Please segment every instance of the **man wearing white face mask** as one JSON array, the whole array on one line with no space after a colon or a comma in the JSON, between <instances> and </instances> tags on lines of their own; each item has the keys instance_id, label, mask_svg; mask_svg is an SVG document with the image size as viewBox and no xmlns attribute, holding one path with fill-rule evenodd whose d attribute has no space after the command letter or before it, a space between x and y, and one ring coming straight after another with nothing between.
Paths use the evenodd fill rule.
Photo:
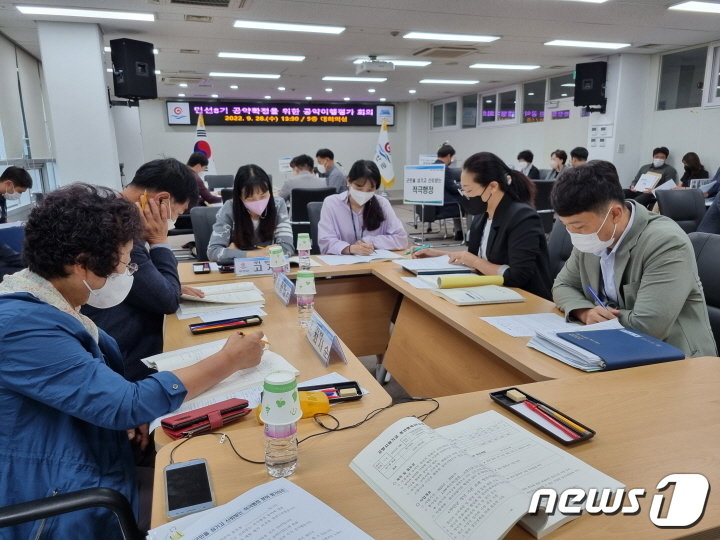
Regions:
<instances>
[{"instance_id":1,"label":"man wearing white face mask","mask_svg":"<svg viewBox=\"0 0 720 540\"><path fill-rule=\"evenodd\" d=\"M576 319L586 325L617 318L622 325L648 334L683 350L688 357L715 356L717 352L709 322L706 304L699 280L693 249L685 232L671 219L650 212L636 201L625 201L615 168L610 162L592 161L586 165L566 171L556 182L551 195L553 208L570 234L574 248L570 257L556 278L553 288L553 299L568 319ZM598 305L589 288L596 292L603 305Z\"/></svg>"},{"instance_id":2,"label":"man wearing white face mask","mask_svg":"<svg viewBox=\"0 0 720 540\"><path fill-rule=\"evenodd\" d=\"M663 146L653 149L653 159L651 163L641 166L631 184L630 188L624 192L626 198L633 199L639 203L649 208L655 203L655 199L650 189L643 191L636 191L635 186L643 174L652 173L659 175L659 179L655 185L657 187L669 180L671 180L678 184L678 175L676 169L667 163L669 155L669 149Z\"/></svg>"},{"instance_id":3,"label":"man wearing white face mask","mask_svg":"<svg viewBox=\"0 0 720 540\"><path fill-rule=\"evenodd\" d=\"M88 303L81 311L117 341L124 356L126 378L133 381L139 380L154 372L141 363L141 359L162 352L163 345L162 332L164 315L174 313L178 309L181 291L195 294L195 290L181 286L177 269L177 261L167 242L168 232L177 218L198 195L197 184L192 170L177 160L170 158L148 162L139 168L132 181L121 194L124 198L136 204L140 213L144 231L142 241L136 241L133 247L130 260L139 270L133 274L128 296L120 304L109 307L104 300L104 293L96 300L93 293ZM117 289L127 286L127 278L120 277Z\"/></svg>"},{"instance_id":4,"label":"man wearing white face mask","mask_svg":"<svg viewBox=\"0 0 720 540\"><path fill-rule=\"evenodd\" d=\"M32 187L32 179L29 174L25 169L19 167L11 166L6 169L0 176L0 223L7 223L7 200L18 200L25 191ZM0 242L0 282L4 275L10 274L16 272L24 267L19 253L9 246Z\"/></svg>"},{"instance_id":5,"label":"man wearing white face mask","mask_svg":"<svg viewBox=\"0 0 720 540\"><path fill-rule=\"evenodd\" d=\"M323 148L316 151L316 160L318 164L318 171L320 176L326 179L328 187L334 187L338 193L341 193L347 189L345 181L345 176L341 170L335 165L334 154L330 149Z\"/></svg>"}]
</instances>

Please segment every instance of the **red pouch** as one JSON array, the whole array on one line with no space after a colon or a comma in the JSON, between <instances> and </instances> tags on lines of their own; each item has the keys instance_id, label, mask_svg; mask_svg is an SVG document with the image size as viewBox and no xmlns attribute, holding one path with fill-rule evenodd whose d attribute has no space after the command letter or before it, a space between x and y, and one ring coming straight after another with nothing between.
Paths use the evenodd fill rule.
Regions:
<instances>
[{"instance_id":1,"label":"red pouch","mask_svg":"<svg viewBox=\"0 0 720 540\"><path fill-rule=\"evenodd\" d=\"M250 412L247 400L234 398L205 407L166 418L161 421L161 425L166 434L173 439L185 438L196 434L213 431L238 420Z\"/></svg>"}]
</instances>

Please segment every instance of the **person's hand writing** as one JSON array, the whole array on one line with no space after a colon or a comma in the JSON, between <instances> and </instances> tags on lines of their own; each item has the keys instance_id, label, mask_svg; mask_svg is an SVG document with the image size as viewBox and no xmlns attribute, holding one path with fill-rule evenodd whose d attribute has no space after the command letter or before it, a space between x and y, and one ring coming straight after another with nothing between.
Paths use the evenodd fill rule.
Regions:
<instances>
[{"instance_id":1,"label":"person's hand writing","mask_svg":"<svg viewBox=\"0 0 720 540\"><path fill-rule=\"evenodd\" d=\"M233 364L236 370L246 369L257 365L260 361L264 347L261 341L263 334L257 331L245 334L241 332L232 334L227 340L221 352L226 354Z\"/></svg>"},{"instance_id":2,"label":"person's hand writing","mask_svg":"<svg viewBox=\"0 0 720 540\"><path fill-rule=\"evenodd\" d=\"M153 198L149 198L144 210L140 208L140 204L136 203L140 211L141 220L144 230L144 238L150 245L167 243L168 233L168 227L167 220L169 217L169 207L166 203L158 204Z\"/></svg>"},{"instance_id":3,"label":"person's hand writing","mask_svg":"<svg viewBox=\"0 0 720 540\"><path fill-rule=\"evenodd\" d=\"M198 297L200 298L204 298L205 294L202 290L186 285L181 285L181 294Z\"/></svg>"},{"instance_id":4,"label":"person's hand writing","mask_svg":"<svg viewBox=\"0 0 720 540\"><path fill-rule=\"evenodd\" d=\"M611 308L605 308L598 306L597 307L575 310L572 314L583 323L587 325L606 321L618 318L620 314L619 310Z\"/></svg>"},{"instance_id":5,"label":"person's hand writing","mask_svg":"<svg viewBox=\"0 0 720 540\"><path fill-rule=\"evenodd\" d=\"M441 256L447 254L447 252L433 248L425 248L411 253L412 258L421 258L434 257Z\"/></svg>"},{"instance_id":6,"label":"person's hand writing","mask_svg":"<svg viewBox=\"0 0 720 540\"><path fill-rule=\"evenodd\" d=\"M481 258L467 251L462 251L458 252L452 252L448 253L449 260L450 264L463 265L470 268L479 269Z\"/></svg>"},{"instance_id":7,"label":"person's hand writing","mask_svg":"<svg viewBox=\"0 0 720 540\"><path fill-rule=\"evenodd\" d=\"M349 246L348 246L350 254L361 255L371 255L374 251L374 247L372 244L360 240Z\"/></svg>"}]
</instances>

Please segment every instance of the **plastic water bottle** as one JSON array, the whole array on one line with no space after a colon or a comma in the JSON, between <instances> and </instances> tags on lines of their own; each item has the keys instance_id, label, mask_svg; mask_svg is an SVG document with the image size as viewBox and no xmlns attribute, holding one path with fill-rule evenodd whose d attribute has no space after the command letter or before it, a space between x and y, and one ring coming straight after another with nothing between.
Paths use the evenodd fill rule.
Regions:
<instances>
[{"instance_id":1,"label":"plastic water bottle","mask_svg":"<svg viewBox=\"0 0 720 540\"><path fill-rule=\"evenodd\" d=\"M294 473L297 465L298 448L296 435L297 429L296 423L279 426L265 424L264 430L265 436L265 463L269 475L276 478L280 478L288 476Z\"/></svg>"},{"instance_id":2,"label":"plastic water bottle","mask_svg":"<svg viewBox=\"0 0 720 540\"><path fill-rule=\"evenodd\" d=\"M310 237L308 233L299 233L297 239L297 247L300 270L309 270L311 267L310 251L312 246Z\"/></svg>"},{"instance_id":3,"label":"plastic water bottle","mask_svg":"<svg viewBox=\"0 0 720 540\"><path fill-rule=\"evenodd\" d=\"M314 273L310 271L299 271L297 275L295 292L298 309L298 322L301 327L308 327L314 310L314 297L316 292L314 278Z\"/></svg>"},{"instance_id":4,"label":"plastic water bottle","mask_svg":"<svg viewBox=\"0 0 720 540\"><path fill-rule=\"evenodd\" d=\"M278 245L271 245L268 249L270 264L274 283L283 274L285 273L285 265L286 263L282 247Z\"/></svg>"},{"instance_id":5,"label":"plastic water bottle","mask_svg":"<svg viewBox=\"0 0 720 540\"><path fill-rule=\"evenodd\" d=\"M296 294L296 298L298 309L298 322L301 327L308 327L311 318L314 311L314 294Z\"/></svg>"}]
</instances>

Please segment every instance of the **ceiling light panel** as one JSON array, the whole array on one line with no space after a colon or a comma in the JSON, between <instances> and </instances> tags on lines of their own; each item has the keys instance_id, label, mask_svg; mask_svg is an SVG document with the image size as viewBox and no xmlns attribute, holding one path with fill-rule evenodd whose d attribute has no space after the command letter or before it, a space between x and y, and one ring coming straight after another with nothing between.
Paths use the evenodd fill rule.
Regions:
<instances>
[{"instance_id":1,"label":"ceiling light panel","mask_svg":"<svg viewBox=\"0 0 720 540\"><path fill-rule=\"evenodd\" d=\"M550 46L580 47L585 48L612 49L614 50L631 46L627 43L597 42L587 41L563 40L559 39L560 40L553 40L545 43L545 45Z\"/></svg>"},{"instance_id":2,"label":"ceiling light panel","mask_svg":"<svg viewBox=\"0 0 720 540\"><path fill-rule=\"evenodd\" d=\"M720 13L720 4L718 3L697 1L690 1L684 2L669 7L668 9L673 10L707 13Z\"/></svg>"},{"instance_id":3,"label":"ceiling light panel","mask_svg":"<svg viewBox=\"0 0 720 540\"><path fill-rule=\"evenodd\" d=\"M431 33L427 32L409 32L402 37L405 39L417 39L439 41L471 42L474 43L484 42L484 43L496 41L501 38L498 36L478 35L460 34Z\"/></svg>"},{"instance_id":4,"label":"ceiling light panel","mask_svg":"<svg viewBox=\"0 0 720 540\"><path fill-rule=\"evenodd\" d=\"M423 79L418 82L424 84L435 84L458 85L470 85L477 84L480 82L477 80L461 80L439 79Z\"/></svg>"},{"instance_id":5,"label":"ceiling light panel","mask_svg":"<svg viewBox=\"0 0 720 540\"><path fill-rule=\"evenodd\" d=\"M237 20L233 23L235 28L268 30L296 32L303 32L327 34L340 34L346 29L345 27L327 26L299 24L287 23L282 23L267 21Z\"/></svg>"},{"instance_id":6,"label":"ceiling light panel","mask_svg":"<svg viewBox=\"0 0 720 540\"><path fill-rule=\"evenodd\" d=\"M431 61L407 60L381 59L377 59L385 62L392 62L395 66L406 67L425 67L431 64ZM370 61L370 59L359 58L352 62L356 65L366 62Z\"/></svg>"},{"instance_id":7,"label":"ceiling light panel","mask_svg":"<svg viewBox=\"0 0 720 540\"><path fill-rule=\"evenodd\" d=\"M532 70L540 68L540 65L527 65L505 64L493 64L477 63L469 66L470 68L477 69L486 69L509 70Z\"/></svg>"},{"instance_id":8,"label":"ceiling light panel","mask_svg":"<svg viewBox=\"0 0 720 540\"><path fill-rule=\"evenodd\" d=\"M279 79L281 75L277 74L265 74L243 73L219 72L210 72L209 75L211 77L221 77L244 78L269 79Z\"/></svg>"},{"instance_id":9,"label":"ceiling light panel","mask_svg":"<svg viewBox=\"0 0 720 540\"><path fill-rule=\"evenodd\" d=\"M321 79L324 81L329 81L352 82L384 82L388 79L385 77L363 77L341 76L325 76Z\"/></svg>"},{"instance_id":10,"label":"ceiling light panel","mask_svg":"<svg viewBox=\"0 0 720 540\"><path fill-rule=\"evenodd\" d=\"M29 15L38 15L68 17L94 18L103 19L129 20L136 21L153 22L156 16L152 13L128 12L103 10L77 9L37 6L18 5L17 8L21 13Z\"/></svg>"},{"instance_id":11,"label":"ceiling light panel","mask_svg":"<svg viewBox=\"0 0 720 540\"><path fill-rule=\"evenodd\" d=\"M278 61L301 62L305 60L305 56L291 55L260 54L248 53L225 52L218 52L218 58L248 59L251 60L267 60Z\"/></svg>"}]
</instances>

